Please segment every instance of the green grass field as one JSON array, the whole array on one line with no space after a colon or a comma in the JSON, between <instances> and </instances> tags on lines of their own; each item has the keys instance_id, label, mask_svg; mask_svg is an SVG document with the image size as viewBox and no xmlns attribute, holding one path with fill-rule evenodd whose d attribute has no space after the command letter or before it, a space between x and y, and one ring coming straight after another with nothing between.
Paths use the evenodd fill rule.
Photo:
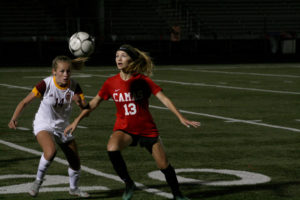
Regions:
<instances>
[{"instance_id":1,"label":"green grass field","mask_svg":"<svg viewBox=\"0 0 300 200\"><path fill-rule=\"evenodd\" d=\"M182 66L157 66L152 79L163 88L164 92L175 104L188 119L200 121L202 125L199 129L185 128L170 111L166 110L155 97L151 97L150 108L163 140L169 160L178 171L178 176L191 180L181 184L181 189L186 196L192 199L227 200L300 200L300 64L291 64L249 64ZM50 68L45 67L37 68L8 67L0 69L0 199L31 199L26 190L36 174L41 150L32 133L32 122L40 100L35 101L27 107L20 117L18 130L10 130L7 125L18 102L27 95L36 83L51 73ZM75 133L80 153L82 165L81 188L89 190L92 199L100 199L115 200L120 199L125 185L117 180L106 152L106 144L111 133L115 117L115 108L113 102L105 101L89 117L84 119ZM140 189L134 193L133 200L162 200L171 198L171 193L165 182L148 177L149 173L157 170L155 163L145 149L129 147L122 152L132 177L140 185ZM76 199L68 194L67 167L63 153L58 149L57 158L48 170L48 185L44 185L37 199ZM107 77L117 73L115 67L87 67L81 71L73 71L73 78L80 83L88 101L96 94ZM243 172L250 172L242 180L238 175ZM73 118L79 113L79 109L75 108Z\"/></svg>"}]
</instances>

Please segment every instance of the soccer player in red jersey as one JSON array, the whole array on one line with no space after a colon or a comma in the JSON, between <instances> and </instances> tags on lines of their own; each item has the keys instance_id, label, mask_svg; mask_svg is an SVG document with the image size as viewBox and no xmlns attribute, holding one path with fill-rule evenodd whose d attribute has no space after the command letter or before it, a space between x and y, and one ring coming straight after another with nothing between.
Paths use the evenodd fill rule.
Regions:
<instances>
[{"instance_id":1,"label":"soccer player in red jersey","mask_svg":"<svg viewBox=\"0 0 300 200\"><path fill-rule=\"evenodd\" d=\"M40 160L37 172L36 179L28 191L30 195L34 197L38 195L41 186L44 180L44 177L56 154L56 147L55 143L57 143L63 151L69 163L69 167L68 171L70 184L69 194L81 197L89 197L89 194L83 191L78 188L78 183L80 175L80 159L78 154L78 150L76 145L75 138L71 136L64 136L64 129L68 126L72 108L72 102L76 101L76 104L82 108L85 103L83 93L79 85L75 80L71 79L71 68L79 68L83 66L86 59L82 58L72 60L66 56L58 56L53 60L52 67L52 75L40 81L33 89L17 106L8 126L13 129L17 129L17 120L21 113L27 105L35 99L41 99L41 102L33 123L33 131L35 136L43 151Z\"/></svg>"},{"instance_id":2,"label":"soccer player in red jersey","mask_svg":"<svg viewBox=\"0 0 300 200\"><path fill-rule=\"evenodd\" d=\"M116 172L126 185L125 191L123 195L123 200L130 200L136 187L127 170L126 164L121 154L121 150L129 146L136 146L138 143L141 147L145 147L152 155L158 167L163 173L169 186L170 186L175 200L187 200L188 198L184 197L179 190L179 186L175 171L168 161L165 151L161 142L157 128L149 111L149 104L148 100L151 94L155 95L163 104L177 116L181 123L187 127L192 126L196 128L200 126L200 122L191 121L182 116L168 97L164 95L161 88L148 77L152 73L153 65L151 58L145 53L129 45L122 45L117 51L115 61L120 73L107 79L98 93L89 103L81 113L65 130L65 134L72 134L75 130L80 120L86 116L100 104L104 100L113 99L117 108L116 119L112 134L108 142L107 147L108 154L112 164Z\"/></svg>"}]
</instances>

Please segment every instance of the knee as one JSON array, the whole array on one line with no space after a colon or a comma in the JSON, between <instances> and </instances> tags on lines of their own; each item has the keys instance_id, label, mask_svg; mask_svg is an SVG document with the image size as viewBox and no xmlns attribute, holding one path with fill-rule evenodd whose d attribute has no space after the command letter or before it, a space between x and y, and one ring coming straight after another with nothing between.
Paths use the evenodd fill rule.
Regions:
<instances>
[{"instance_id":1,"label":"knee","mask_svg":"<svg viewBox=\"0 0 300 200\"><path fill-rule=\"evenodd\" d=\"M44 158L49 161L52 161L55 157L57 152L55 148L54 149L50 149L43 152L44 154Z\"/></svg>"},{"instance_id":2,"label":"knee","mask_svg":"<svg viewBox=\"0 0 300 200\"><path fill-rule=\"evenodd\" d=\"M107 147L107 151L120 151L120 145L121 141L120 143L120 138L113 134L112 134L108 142Z\"/></svg>"},{"instance_id":3,"label":"knee","mask_svg":"<svg viewBox=\"0 0 300 200\"><path fill-rule=\"evenodd\" d=\"M157 163L158 168L161 170L168 168L169 164L169 162L168 161L164 161L164 162Z\"/></svg>"},{"instance_id":4,"label":"knee","mask_svg":"<svg viewBox=\"0 0 300 200\"><path fill-rule=\"evenodd\" d=\"M120 149L118 145L113 143L108 143L107 146L107 151L119 151Z\"/></svg>"},{"instance_id":5,"label":"knee","mask_svg":"<svg viewBox=\"0 0 300 200\"><path fill-rule=\"evenodd\" d=\"M157 166L160 170L165 169L169 166L170 163L169 163L167 158L165 157L161 157L160 159L156 159L156 162Z\"/></svg>"}]
</instances>

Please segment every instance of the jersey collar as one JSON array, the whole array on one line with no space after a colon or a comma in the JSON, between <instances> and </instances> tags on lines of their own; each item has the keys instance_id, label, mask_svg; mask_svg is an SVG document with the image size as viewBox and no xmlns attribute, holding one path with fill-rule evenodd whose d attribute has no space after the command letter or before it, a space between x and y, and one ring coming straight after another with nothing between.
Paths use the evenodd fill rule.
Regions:
<instances>
[{"instance_id":1,"label":"jersey collar","mask_svg":"<svg viewBox=\"0 0 300 200\"><path fill-rule=\"evenodd\" d=\"M59 83L56 82L56 78L57 77L53 76L53 80L55 85L58 89L65 90L69 87L70 83L70 79L68 82L67 86L63 87L57 84Z\"/></svg>"}]
</instances>

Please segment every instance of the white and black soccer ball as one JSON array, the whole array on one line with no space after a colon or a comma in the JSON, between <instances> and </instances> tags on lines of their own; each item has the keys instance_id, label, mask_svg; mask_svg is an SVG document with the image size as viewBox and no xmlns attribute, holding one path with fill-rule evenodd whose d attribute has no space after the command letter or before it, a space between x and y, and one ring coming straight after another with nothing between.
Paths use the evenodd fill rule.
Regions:
<instances>
[{"instance_id":1,"label":"white and black soccer ball","mask_svg":"<svg viewBox=\"0 0 300 200\"><path fill-rule=\"evenodd\" d=\"M74 56L79 57L83 57L88 56L92 53L93 53L95 46L94 38L88 33L86 32L76 32L70 37L69 42L69 49Z\"/></svg>"}]
</instances>

